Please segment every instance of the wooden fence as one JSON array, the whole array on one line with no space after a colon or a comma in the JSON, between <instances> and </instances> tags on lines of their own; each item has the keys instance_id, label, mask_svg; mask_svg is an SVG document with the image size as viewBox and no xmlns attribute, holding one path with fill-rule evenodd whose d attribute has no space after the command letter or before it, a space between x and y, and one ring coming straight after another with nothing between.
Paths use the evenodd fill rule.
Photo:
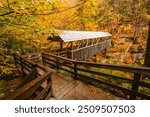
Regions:
<instances>
[{"instance_id":1,"label":"wooden fence","mask_svg":"<svg viewBox=\"0 0 150 117\"><path fill-rule=\"evenodd\" d=\"M52 94L52 87L51 76L51 72L49 71L44 67L31 61L20 56L21 55L14 54L14 56L15 64L18 70L25 77L22 82L18 85L17 89L5 98L6 99L19 99L17 100L24 99L49 99Z\"/></svg>"},{"instance_id":2,"label":"wooden fence","mask_svg":"<svg viewBox=\"0 0 150 117\"><path fill-rule=\"evenodd\" d=\"M85 62L81 62L65 58L55 55L47 53L42 53L42 58L43 64L49 67L54 68L61 72L62 71L69 73L74 76L74 79L80 80L86 82L95 86L98 87L104 86L105 87L110 87L108 88L113 90L111 91L117 90L118 93L123 94L125 99L150 99L150 84L144 81L146 79L150 76L150 68L146 67L139 67L120 65L103 64L97 63ZM149 91L147 92L143 92L146 90L145 89Z\"/></svg>"}]
</instances>

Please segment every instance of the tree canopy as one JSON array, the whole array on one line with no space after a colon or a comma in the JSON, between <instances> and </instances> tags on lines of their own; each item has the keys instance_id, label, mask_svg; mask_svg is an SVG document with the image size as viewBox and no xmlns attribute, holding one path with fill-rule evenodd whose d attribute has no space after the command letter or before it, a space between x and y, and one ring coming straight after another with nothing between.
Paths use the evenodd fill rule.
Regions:
<instances>
[{"instance_id":1,"label":"tree canopy","mask_svg":"<svg viewBox=\"0 0 150 117\"><path fill-rule=\"evenodd\" d=\"M48 36L49 36L53 33L55 29L76 30L107 31L113 34L113 40L117 39L124 35L128 37L132 37L135 42L141 41L145 45L147 34L147 24L150 17L149 12L150 4L149 0L19 0L0 0L0 73L5 74L11 72L13 67L12 62L12 54L15 52L21 53L34 52L42 51L41 50L50 48L49 42L47 40Z\"/></svg>"}]
</instances>

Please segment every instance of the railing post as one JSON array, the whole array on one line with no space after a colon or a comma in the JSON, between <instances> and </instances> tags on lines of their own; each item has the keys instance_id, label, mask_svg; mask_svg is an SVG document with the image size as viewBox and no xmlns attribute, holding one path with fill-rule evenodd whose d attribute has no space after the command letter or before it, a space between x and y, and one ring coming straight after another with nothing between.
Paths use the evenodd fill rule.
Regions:
<instances>
[{"instance_id":1,"label":"railing post","mask_svg":"<svg viewBox=\"0 0 150 117\"><path fill-rule=\"evenodd\" d=\"M53 97L53 91L52 87L51 74L50 74L48 79L47 80L47 84L48 86L51 82L51 87L48 89L46 99L50 99L48 98Z\"/></svg>"},{"instance_id":2,"label":"railing post","mask_svg":"<svg viewBox=\"0 0 150 117\"><path fill-rule=\"evenodd\" d=\"M70 58L70 51L67 51L67 58Z\"/></svg>"},{"instance_id":3,"label":"railing post","mask_svg":"<svg viewBox=\"0 0 150 117\"><path fill-rule=\"evenodd\" d=\"M23 65L23 59L19 57L20 61L21 71L23 77L25 75Z\"/></svg>"},{"instance_id":4,"label":"railing post","mask_svg":"<svg viewBox=\"0 0 150 117\"><path fill-rule=\"evenodd\" d=\"M74 52L71 52L71 59L74 59Z\"/></svg>"},{"instance_id":5,"label":"railing post","mask_svg":"<svg viewBox=\"0 0 150 117\"><path fill-rule=\"evenodd\" d=\"M20 73L21 73L23 72L19 69L18 68L16 60L16 54L14 52L13 55L15 66Z\"/></svg>"},{"instance_id":6,"label":"railing post","mask_svg":"<svg viewBox=\"0 0 150 117\"><path fill-rule=\"evenodd\" d=\"M33 79L35 79L38 72L37 69L37 65L36 62L33 66L33 70L35 67L36 71L35 75Z\"/></svg>"},{"instance_id":7,"label":"railing post","mask_svg":"<svg viewBox=\"0 0 150 117\"><path fill-rule=\"evenodd\" d=\"M44 60L44 53L42 51L42 64L45 65Z\"/></svg>"},{"instance_id":8,"label":"railing post","mask_svg":"<svg viewBox=\"0 0 150 117\"><path fill-rule=\"evenodd\" d=\"M56 58L56 70L59 70L59 60L60 59ZM59 53L57 53L57 56L59 56Z\"/></svg>"},{"instance_id":9,"label":"railing post","mask_svg":"<svg viewBox=\"0 0 150 117\"><path fill-rule=\"evenodd\" d=\"M74 65L74 78L76 81L77 77L77 62L75 60Z\"/></svg>"},{"instance_id":10,"label":"railing post","mask_svg":"<svg viewBox=\"0 0 150 117\"><path fill-rule=\"evenodd\" d=\"M57 58L56 61L56 70L59 70L59 62L58 64L59 60Z\"/></svg>"},{"instance_id":11,"label":"railing post","mask_svg":"<svg viewBox=\"0 0 150 117\"><path fill-rule=\"evenodd\" d=\"M138 84L140 80L141 76L141 74L134 73L134 75L132 87L132 91L136 91L137 93L139 86L139 84ZM132 100L136 100L136 94L132 94L134 93L131 94L129 99Z\"/></svg>"}]
</instances>

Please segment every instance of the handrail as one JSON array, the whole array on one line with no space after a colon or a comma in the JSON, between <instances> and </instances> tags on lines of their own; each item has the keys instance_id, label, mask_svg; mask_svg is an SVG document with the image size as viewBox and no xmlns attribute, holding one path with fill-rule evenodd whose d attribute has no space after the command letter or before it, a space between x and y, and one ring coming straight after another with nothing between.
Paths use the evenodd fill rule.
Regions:
<instances>
[{"instance_id":1,"label":"handrail","mask_svg":"<svg viewBox=\"0 0 150 117\"><path fill-rule=\"evenodd\" d=\"M137 74L141 73L140 74L150 75L150 68L148 67L138 66L134 67L136 66L121 65L111 64L95 63L91 62L77 61L70 59L55 55L48 53L43 52L42 54L51 56L52 57L59 59L69 61L67 62L77 63L78 65L82 65L101 68L113 70L115 70L128 72L139 73Z\"/></svg>"},{"instance_id":2,"label":"handrail","mask_svg":"<svg viewBox=\"0 0 150 117\"><path fill-rule=\"evenodd\" d=\"M52 90L51 73L48 69L44 67L39 64L33 62L17 54L14 54L14 58L16 67L20 70L23 75L25 73L27 76L23 81L17 88L16 90L7 96L6 97L5 99L49 99L52 94ZM42 94L40 93L35 95L35 92L38 92L39 89L41 91L42 88ZM38 73L38 69L39 70L44 72L42 74ZM45 87L42 86L43 82L45 85Z\"/></svg>"},{"instance_id":3,"label":"handrail","mask_svg":"<svg viewBox=\"0 0 150 117\"><path fill-rule=\"evenodd\" d=\"M118 65L112 64L106 64L87 62L81 61L77 61L66 58L48 53L43 52L42 54L42 58L43 64L47 65L48 66L52 66L52 67L57 69L58 70L62 70L67 72L73 75L75 79L85 81L83 82L87 82L95 86L98 86L101 84L108 86L121 91L126 94L130 96L128 99L136 99L140 97L140 98L145 99L150 99L150 95L146 93L139 91L139 87L141 87L150 88L150 84L145 82L143 82L140 80L141 76L145 75L146 76L150 76L150 69L149 67L137 66ZM120 71L125 73L127 72L132 73L133 78L126 78L110 74L107 74L100 71L95 71L94 68L101 70L101 69L110 70ZM129 83L127 84L131 87L130 88L121 86L120 87L121 83ZM96 81L95 84L92 84L93 81ZM118 84L115 82L120 82L120 84ZM95 85L98 83L99 85ZM65 64L68 63L70 64Z\"/></svg>"},{"instance_id":4,"label":"handrail","mask_svg":"<svg viewBox=\"0 0 150 117\"><path fill-rule=\"evenodd\" d=\"M136 67L134 66L123 65L109 64L94 63L90 62L81 62L77 61L79 62L75 62L80 65L85 65L93 67L103 68L106 69L115 70L129 72L140 74L150 75L150 68L149 67L137 66Z\"/></svg>"},{"instance_id":5,"label":"handrail","mask_svg":"<svg viewBox=\"0 0 150 117\"><path fill-rule=\"evenodd\" d=\"M25 78L26 79L22 79L24 80L18 85L16 89L17 89L23 86L29 82L34 79L37 72L36 67L34 67L31 71Z\"/></svg>"},{"instance_id":6,"label":"handrail","mask_svg":"<svg viewBox=\"0 0 150 117\"><path fill-rule=\"evenodd\" d=\"M57 59L65 60L69 62L77 62L74 60L70 59L59 56L52 54L44 52L42 52L42 56L43 58L43 54L46 55L48 55L56 58ZM43 60L44 59L42 59L42 60Z\"/></svg>"},{"instance_id":7,"label":"handrail","mask_svg":"<svg viewBox=\"0 0 150 117\"><path fill-rule=\"evenodd\" d=\"M38 87L38 86L50 77L51 72L48 72L42 76L40 76L37 78L26 84L20 88L16 90L16 91L12 93L4 99L8 100L12 99L11 100L17 99L21 100L19 99L25 99L33 93L34 93L34 92Z\"/></svg>"},{"instance_id":8,"label":"handrail","mask_svg":"<svg viewBox=\"0 0 150 117\"><path fill-rule=\"evenodd\" d=\"M100 85L104 85L111 88L116 89L127 95L128 99L140 99L138 98L145 99L150 99L150 95L148 93L144 93L139 90L139 86L140 87L150 88L150 84L145 82L141 81L141 76L150 76L150 69L149 67L137 66L117 65L113 64L106 64L87 62L81 61L77 61L59 56L44 52L42 54L42 61L44 65L55 68L59 71L60 70L66 71L74 76L74 79L83 81L93 85L97 87L100 87ZM23 75L24 73L29 76L27 76L27 78L29 77L30 79L30 75L33 75L35 70L38 72L38 70L43 71L42 74L38 73L35 75L35 79L33 76L32 79L34 79L26 83L23 83L20 88L15 90L13 93L6 97L6 99L49 99L49 96L53 95L52 94L51 73L47 68L42 66L42 65L35 63L17 54L14 54L15 61L16 67L20 70ZM111 70L120 71L125 73L127 72L131 73L132 78L127 78L115 75L102 72L103 69L107 70ZM38 91L41 87L44 82L48 82L45 88L42 88L38 94L34 95L34 93ZM127 83L129 87L126 87L122 86L122 83Z\"/></svg>"}]
</instances>

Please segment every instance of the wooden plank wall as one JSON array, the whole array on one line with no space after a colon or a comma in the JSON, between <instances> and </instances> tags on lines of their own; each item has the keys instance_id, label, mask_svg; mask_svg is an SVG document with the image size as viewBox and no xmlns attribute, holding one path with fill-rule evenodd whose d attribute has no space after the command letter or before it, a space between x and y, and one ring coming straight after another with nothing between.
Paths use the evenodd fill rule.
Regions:
<instances>
[{"instance_id":1,"label":"wooden plank wall","mask_svg":"<svg viewBox=\"0 0 150 117\"><path fill-rule=\"evenodd\" d=\"M87 60L88 57L95 55L100 51L104 50L110 46L111 44L111 38L110 40L106 40L104 41L93 45L87 46L86 47L71 51L71 59L77 60L78 61L83 61Z\"/></svg>"}]
</instances>

